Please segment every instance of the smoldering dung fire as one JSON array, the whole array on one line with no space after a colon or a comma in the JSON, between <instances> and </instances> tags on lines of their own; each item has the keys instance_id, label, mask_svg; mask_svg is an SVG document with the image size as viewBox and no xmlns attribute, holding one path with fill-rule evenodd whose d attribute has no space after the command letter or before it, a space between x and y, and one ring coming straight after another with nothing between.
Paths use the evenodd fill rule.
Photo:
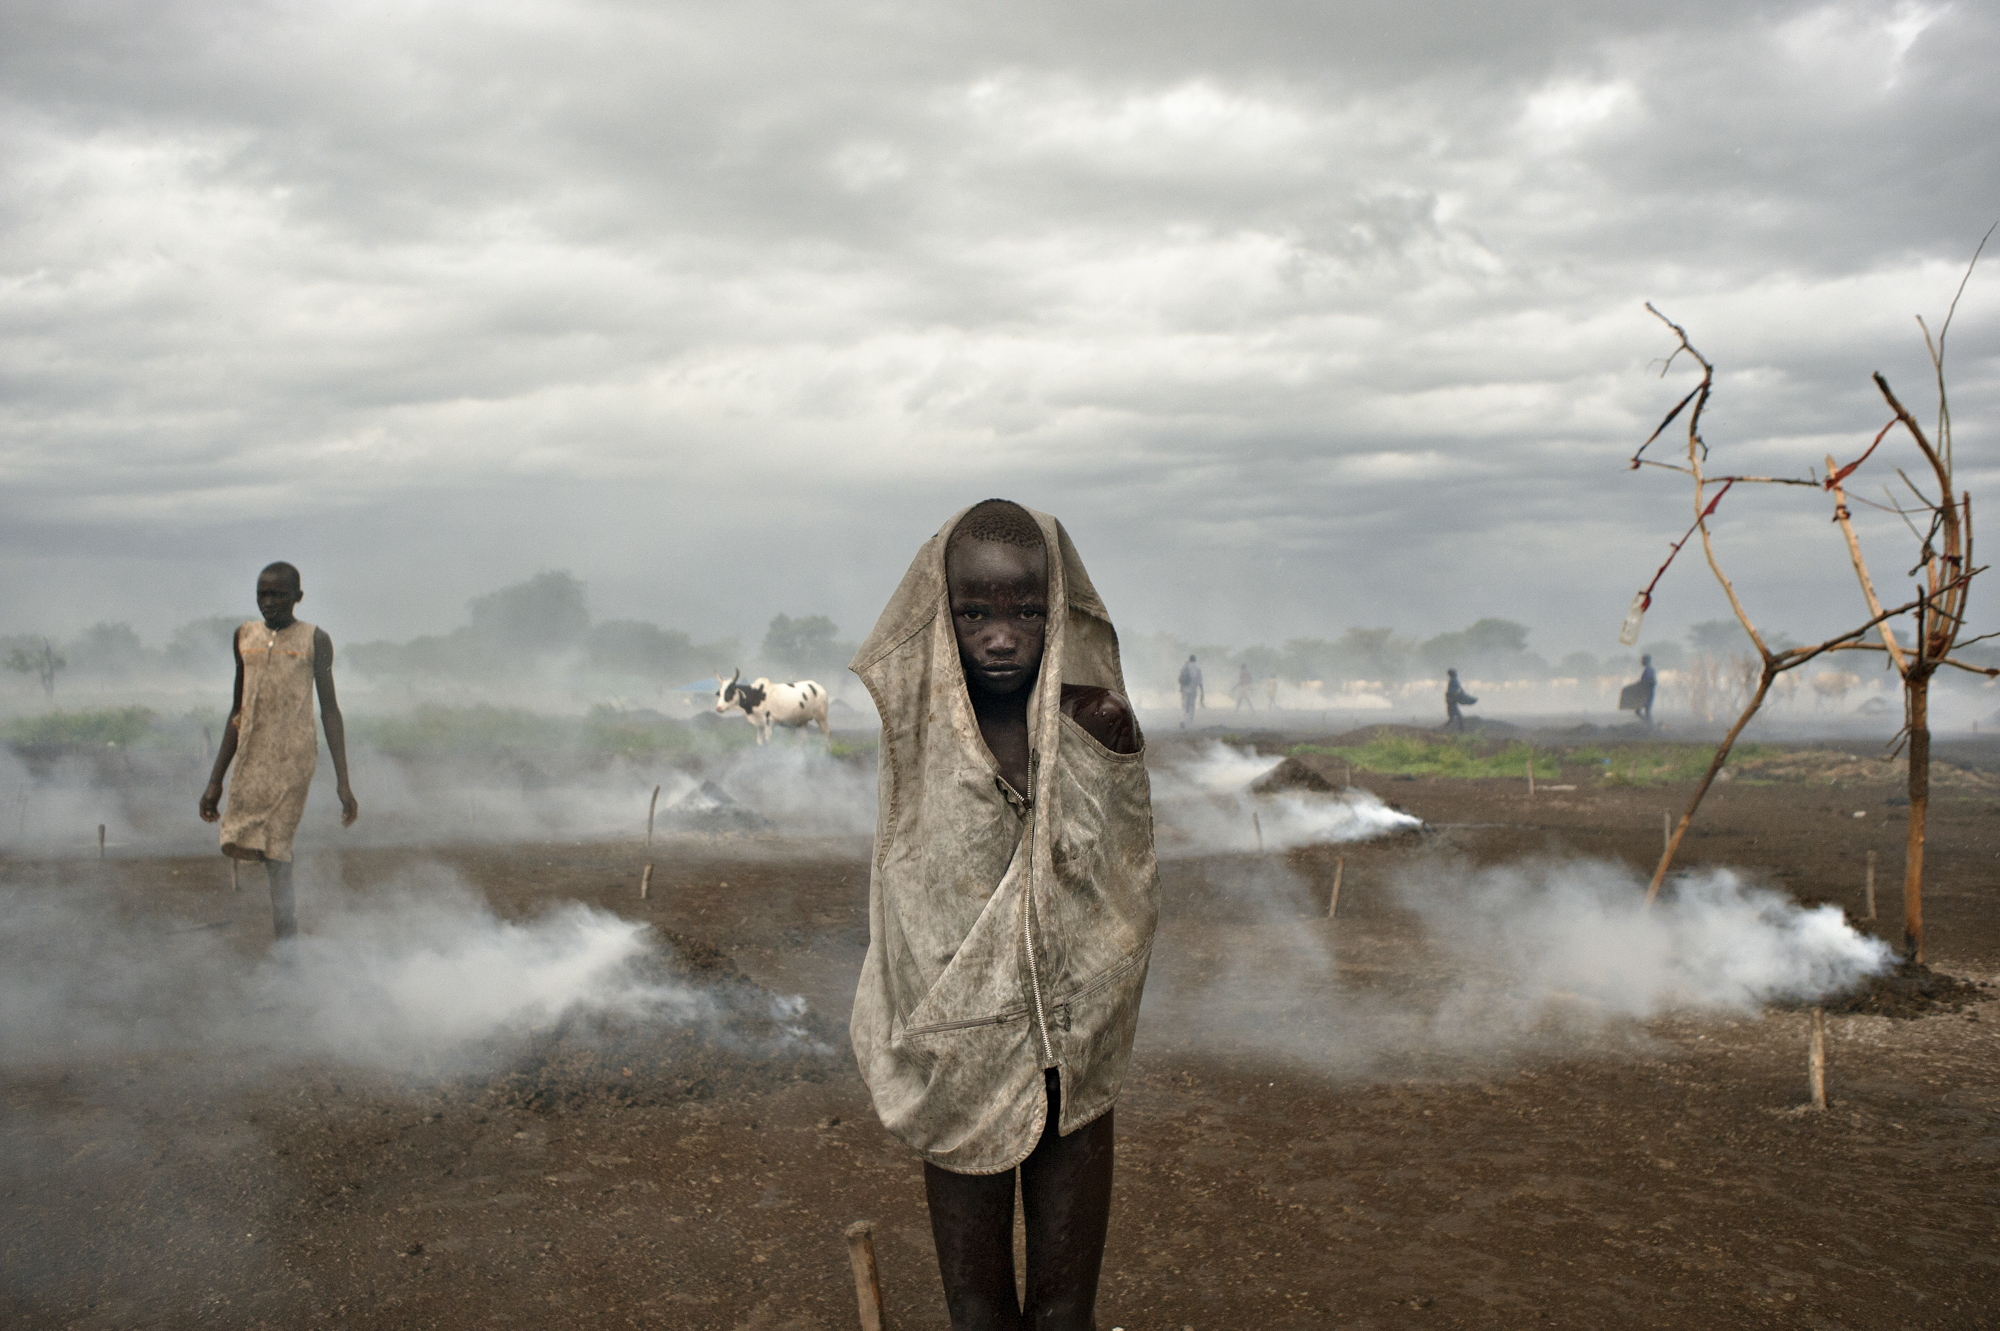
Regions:
<instances>
[{"instance_id":1,"label":"smoldering dung fire","mask_svg":"<svg viewBox=\"0 0 2000 1331\"><path fill-rule=\"evenodd\" d=\"M451 870L435 865L404 872L386 885L353 899L301 874L301 887L318 906L311 931L252 960L233 950L220 930L192 921L121 915L115 903L87 891L60 894L12 885L0 890L0 1066L22 1070L125 1055L170 1053L228 1063L236 1073L327 1063L421 1080L499 1066L525 1041L577 1024L611 1024L638 1031L693 1027L724 1041L745 1000L673 969L652 926L570 900L522 921L502 918ZM770 1047L813 1045L800 998L759 993L764 1040Z\"/></svg>"},{"instance_id":2,"label":"smoldering dung fire","mask_svg":"<svg viewBox=\"0 0 2000 1331\"><path fill-rule=\"evenodd\" d=\"M1285 760L1222 742L1197 747L1187 758L1170 759L1154 770L1153 797L1161 855L1254 851L1282 851L1309 845L1364 841L1421 828L1422 820L1389 806L1373 793L1356 787L1325 794L1306 791L1280 791L1266 795L1254 795L1250 788Z\"/></svg>"},{"instance_id":3,"label":"smoldering dung fire","mask_svg":"<svg viewBox=\"0 0 2000 1331\"><path fill-rule=\"evenodd\" d=\"M1421 981L1391 993L1375 985L1376 957L1343 967L1338 922L1301 918L1310 896L1298 874L1279 857L1232 857L1200 866L1210 890L1235 911L1162 949L1147 996L1153 1038L1170 1045L1268 1061L1339 1080L1380 1078L1396 1068L1506 1064L1586 1046L1605 1037L1643 1040L1643 1023L1663 1017L1753 1013L1772 1004L1807 1002L1846 992L1895 966L1888 945L1854 930L1836 906L1805 907L1726 868L1687 875L1649 909L1644 902L1645 878L1620 864L1560 858L1478 868L1439 854L1421 853L1386 884L1394 904L1416 916L1422 944L1397 963Z\"/></svg>"}]
</instances>

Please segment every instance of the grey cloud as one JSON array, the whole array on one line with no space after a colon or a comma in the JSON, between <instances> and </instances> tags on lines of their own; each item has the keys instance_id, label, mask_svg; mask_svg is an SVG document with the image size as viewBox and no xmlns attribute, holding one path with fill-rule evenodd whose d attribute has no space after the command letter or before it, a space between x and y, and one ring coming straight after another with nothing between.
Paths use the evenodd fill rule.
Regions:
<instances>
[{"instance_id":1,"label":"grey cloud","mask_svg":"<svg viewBox=\"0 0 2000 1331\"><path fill-rule=\"evenodd\" d=\"M1666 477L1631 477L1622 460L1685 380L1647 375L1671 344L1639 306L1649 296L1686 323L1726 374L1709 436L1760 466L1796 470L1877 423L1867 371L1883 367L1915 395L1924 375L1911 312L1938 313L1994 203L1994 21L1981 11L1868 5L1439 7L1386 17L1375 7L1028 6L993 14L898 6L436 8L394 19L255 4L17 10L0 64L9 182L0 210L4 568L22 586L7 625L211 614L273 549L305 551L357 637L420 631L436 609L547 565L576 568L606 614L633 613L753 637L771 612L830 612L849 634L865 626L917 540L966 499L1006 492L1065 516L1127 619L1204 638L1277 638L1378 622L1433 632L1493 611L1536 624L1544 652L1606 640L1687 505ZM1788 625L1829 570L1817 514L1757 498L1727 532ZM1976 284L1955 334L1962 438L1994 418L1997 303ZM108 609L69 610L69 592L118 567ZM1689 620L1713 615L1683 568Z\"/></svg>"}]
</instances>

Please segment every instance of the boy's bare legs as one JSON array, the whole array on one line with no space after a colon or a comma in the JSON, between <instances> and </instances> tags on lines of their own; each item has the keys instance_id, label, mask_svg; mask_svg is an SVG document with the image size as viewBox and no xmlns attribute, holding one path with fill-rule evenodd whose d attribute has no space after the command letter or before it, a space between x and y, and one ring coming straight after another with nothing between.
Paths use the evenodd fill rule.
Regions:
<instances>
[{"instance_id":1,"label":"boy's bare legs","mask_svg":"<svg viewBox=\"0 0 2000 1331\"><path fill-rule=\"evenodd\" d=\"M1012 1237L1015 1172L986 1176L960 1175L926 1164L926 1192L953 1331L1091 1331L1109 1214L1114 1153L1112 1111L1067 1137L1059 1135L1060 1091L1056 1073L1046 1073L1049 1116L1041 1140L1019 1170L1027 1243L1027 1302L1024 1314L1016 1300Z\"/></svg>"},{"instance_id":2,"label":"boy's bare legs","mask_svg":"<svg viewBox=\"0 0 2000 1331\"><path fill-rule=\"evenodd\" d=\"M1055 1071L1048 1071L1049 1122L1040 1142L1020 1168L1027 1251L1027 1298L1023 1325L1031 1331L1093 1331L1095 1301L1108 1225L1113 1169L1113 1111L1109 1111L1067 1137L1059 1135L1060 1089Z\"/></svg>"},{"instance_id":3,"label":"boy's bare legs","mask_svg":"<svg viewBox=\"0 0 2000 1331\"><path fill-rule=\"evenodd\" d=\"M953 1331L1018 1331L1023 1327L1015 1281L1013 1242L1015 1171L989 1175L957 1174L925 1163L926 1192L935 1243Z\"/></svg>"},{"instance_id":4,"label":"boy's bare legs","mask_svg":"<svg viewBox=\"0 0 2000 1331\"><path fill-rule=\"evenodd\" d=\"M283 940L295 937L297 933L291 863L266 859L265 863L270 893L275 939Z\"/></svg>"}]
</instances>

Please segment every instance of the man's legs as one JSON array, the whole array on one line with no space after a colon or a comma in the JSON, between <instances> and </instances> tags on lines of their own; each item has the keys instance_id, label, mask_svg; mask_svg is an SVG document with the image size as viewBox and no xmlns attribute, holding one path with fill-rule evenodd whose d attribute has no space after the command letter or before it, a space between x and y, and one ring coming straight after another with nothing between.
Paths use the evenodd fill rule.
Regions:
<instances>
[{"instance_id":1,"label":"man's legs","mask_svg":"<svg viewBox=\"0 0 2000 1331\"><path fill-rule=\"evenodd\" d=\"M1027 1289L1024 1325L1032 1331L1094 1331L1094 1307L1108 1225L1114 1157L1112 1110L1067 1137L1059 1135L1060 1091L1056 1072L1047 1072L1049 1119L1040 1143L1020 1168L1027 1251Z\"/></svg>"},{"instance_id":2,"label":"man's legs","mask_svg":"<svg viewBox=\"0 0 2000 1331\"><path fill-rule=\"evenodd\" d=\"M1016 1298L1012 1238L1015 1171L989 1176L957 1175L928 1164L925 1169L927 1199L953 1331L1094 1331L1094 1306L1108 1224L1113 1166L1113 1115L1111 1111L1066 1138L1059 1135L1060 1089L1055 1072L1045 1073L1050 1112L1041 1139L1019 1170L1028 1252L1027 1305L1024 1315Z\"/></svg>"},{"instance_id":3,"label":"man's legs","mask_svg":"<svg viewBox=\"0 0 2000 1331\"><path fill-rule=\"evenodd\" d=\"M953 1331L1016 1331L1023 1326L1017 1295L1013 1257L1013 1225L1016 1176L1013 1170L993 1175L956 1174L926 1162L924 1173L933 1235Z\"/></svg>"},{"instance_id":4,"label":"man's legs","mask_svg":"<svg viewBox=\"0 0 2000 1331\"><path fill-rule=\"evenodd\" d=\"M266 859L265 863L270 893L275 939L282 941L296 936L297 930L291 863Z\"/></svg>"}]
</instances>

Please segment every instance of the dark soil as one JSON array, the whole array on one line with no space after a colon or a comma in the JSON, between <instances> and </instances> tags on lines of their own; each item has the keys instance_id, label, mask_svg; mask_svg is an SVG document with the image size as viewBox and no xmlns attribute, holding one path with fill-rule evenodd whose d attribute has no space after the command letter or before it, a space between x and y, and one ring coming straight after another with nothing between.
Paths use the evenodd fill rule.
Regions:
<instances>
[{"instance_id":1,"label":"dark soil","mask_svg":"<svg viewBox=\"0 0 2000 1331\"><path fill-rule=\"evenodd\" d=\"M1857 990L1821 1004L1828 1015L1872 1015L1908 1020L1939 1013L1957 1013L1994 996L1988 982L1970 982L1932 970L1926 965L1905 960L1891 973L1867 978Z\"/></svg>"},{"instance_id":2,"label":"dark soil","mask_svg":"<svg viewBox=\"0 0 2000 1331\"><path fill-rule=\"evenodd\" d=\"M1098 1324L1147 1331L1312 1327L1976 1328L2000 1324L2000 1264L1991 1242L2000 1186L2000 1027L1985 989L2000 966L2000 826L1993 801L1939 799L1932 810L1926 913L1934 978L1904 977L1927 1007L1909 1020L1829 1006L1829 1112L1806 1109L1804 1013L1684 1015L1494 1048L1396 1040L1379 1015L1454 992L1390 885L1400 873L1582 855L1649 870L1686 787L1599 788L1566 771L1579 790L1528 797L1524 781L1361 780L1429 822L1431 835L1270 856L1195 856L1165 863L1162 926L1131 1076L1116 1112L1120 1162ZM856 1325L843 1229L872 1220L894 1329L945 1326L917 1160L876 1124L840 1029L867 939L866 844L731 837L661 841L648 900L637 898L642 842L346 851L301 862L303 920L424 860L446 860L512 917L574 899L654 924L665 970L712 979L723 1035L578 1023L503 1056L480 1076L416 1083L328 1067L259 1074L170 1048L0 1078L0 1323L10 1328L629 1326L763 1331ZM1731 865L1776 888L1860 913L1866 851L1894 884L1904 827L1886 789L1734 784L1712 795L1683 850L1689 867ZM269 920L256 893L229 894L226 865L209 857L0 864L0 872L53 893L104 882L130 912L233 936L246 961L263 947ZM1901 904L1890 886L1870 927L1901 943ZM1286 967L1301 947L1333 957L1323 972ZM1324 919L1335 869L1344 875L1337 919Z\"/></svg>"},{"instance_id":3,"label":"dark soil","mask_svg":"<svg viewBox=\"0 0 2000 1331\"><path fill-rule=\"evenodd\" d=\"M1287 757L1275 768L1250 786L1251 793L1263 795L1287 791L1332 792L1338 789L1337 784L1295 757Z\"/></svg>"}]
</instances>

